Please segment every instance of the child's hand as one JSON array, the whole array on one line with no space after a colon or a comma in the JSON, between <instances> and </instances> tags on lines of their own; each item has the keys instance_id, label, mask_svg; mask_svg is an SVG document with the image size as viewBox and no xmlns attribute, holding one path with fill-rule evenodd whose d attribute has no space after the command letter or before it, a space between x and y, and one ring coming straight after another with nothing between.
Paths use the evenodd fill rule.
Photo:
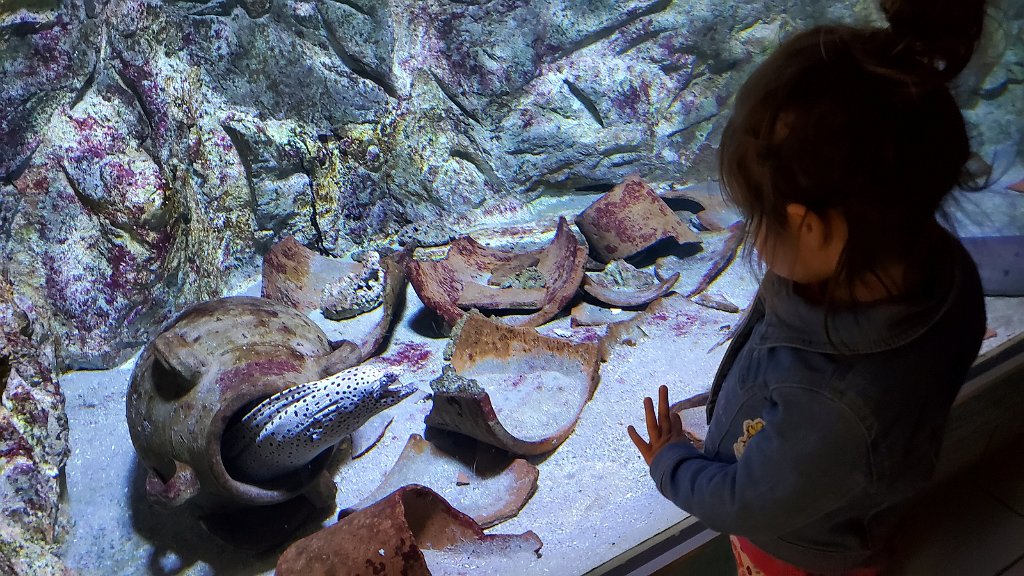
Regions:
<instances>
[{"instance_id":1,"label":"child's hand","mask_svg":"<svg viewBox=\"0 0 1024 576\"><path fill-rule=\"evenodd\" d=\"M691 441L683 429L681 418L678 413L670 413L667 386L663 385L659 387L659 409L657 417L655 414L652 400L649 396L644 399L646 422L650 441L646 443L632 425L627 427L628 434L649 466L659 451L666 445L675 441L684 440Z\"/></svg>"}]
</instances>

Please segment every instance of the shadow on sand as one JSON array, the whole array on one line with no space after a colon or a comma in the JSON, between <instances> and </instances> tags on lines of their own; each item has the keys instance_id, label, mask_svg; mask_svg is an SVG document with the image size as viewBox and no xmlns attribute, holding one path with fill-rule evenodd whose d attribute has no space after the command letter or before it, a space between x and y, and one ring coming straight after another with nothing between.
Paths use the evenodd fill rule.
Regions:
<instances>
[{"instance_id":1,"label":"shadow on sand","mask_svg":"<svg viewBox=\"0 0 1024 576\"><path fill-rule=\"evenodd\" d=\"M145 480L149 469L135 457L132 473L129 501L132 527L138 535L148 541L151 546L146 569L149 574L167 576L189 573L201 563L209 567L208 572L221 576L264 573L270 573L274 568L279 556L290 543L319 529L319 523L311 521L305 523L289 537L286 543L264 551L256 551L232 546L212 534L198 517L193 507L185 505L177 508L164 509L154 506L148 499L145 488ZM262 529L257 518L251 525L244 528L252 535L259 535Z\"/></svg>"}]
</instances>

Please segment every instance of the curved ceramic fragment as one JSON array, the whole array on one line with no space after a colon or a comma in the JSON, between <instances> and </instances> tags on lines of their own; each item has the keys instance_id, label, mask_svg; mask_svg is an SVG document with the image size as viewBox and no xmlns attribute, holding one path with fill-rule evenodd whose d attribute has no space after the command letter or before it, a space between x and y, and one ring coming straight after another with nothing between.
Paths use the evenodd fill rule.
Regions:
<instances>
[{"instance_id":1,"label":"curved ceramic fragment","mask_svg":"<svg viewBox=\"0 0 1024 576\"><path fill-rule=\"evenodd\" d=\"M307 313L320 308L323 289L329 284L349 275L359 273L363 268L362 264L321 255L305 247L292 236L288 236L273 246L264 257L262 275L262 297L294 307L302 312Z\"/></svg>"},{"instance_id":2,"label":"curved ceramic fragment","mask_svg":"<svg viewBox=\"0 0 1024 576\"><path fill-rule=\"evenodd\" d=\"M393 415L386 413L379 413L373 417L351 434L351 458L354 460L360 458L375 447L380 441L392 423L394 419Z\"/></svg>"},{"instance_id":3,"label":"curved ceramic fragment","mask_svg":"<svg viewBox=\"0 0 1024 576\"><path fill-rule=\"evenodd\" d=\"M329 574L340 576L363 574L402 574L412 576L424 576L432 573L423 552L432 550L458 557L466 555L477 559L493 555L501 558L503 562L528 562L538 557L542 542L531 530L519 535L489 535L470 517L451 506L446 500L425 486L410 485L401 488L369 507L342 518L335 524L292 544L280 557L276 567L277 576L308 576L312 574ZM439 573L446 573L443 555L433 555L431 563Z\"/></svg>"},{"instance_id":4,"label":"curved ceramic fragment","mask_svg":"<svg viewBox=\"0 0 1024 576\"><path fill-rule=\"evenodd\" d=\"M452 243L445 257L438 260L419 260L410 257L405 259L405 271L423 303L436 312L450 325L454 325L465 312L473 308L492 311L505 310L536 311L528 314L509 315L502 318L506 324L517 326L537 326L549 320L572 299L583 278L587 247L576 238L566 220L562 218L551 243L546 248L518 253L487 248L469 236L459 238Z\"/></svg>"},{"instance_id":5,"label":"curved ceramic fragment","mask_svg":"<svg viewBox=\"0 0 1024 576\"><path fill-rule=\"evenodd\" d=\"M600 354L598 345L593 343L574 344L563 340L540 335L534 329L510 327L470 312L455 339L450 364L445 366L441 376L431 382L433 406L426 418L427 425L464 434L516 454L533 455L549 452L563 442L572 431L583 408L592 396L597 384Z\"/></svg>"},{"instance_id":6,"label":"curved ceramic fragment","mask_svg":"<svg viewBox=\"0 0 1024 576\"><path fill-rule=\"evenodd\" d=\"M374 251L367 251L359 262L362 266L358 271L348 274L329 283L321 290L320 310L325 317L332 320L342 320L354 317L374 309L381 305L384 299L385 283L384 274L381 267L380 255Z\"/></svg>"},{"instance_id":7,"label":"curved ceramic fragment","mask_svg":"<svg viewBox=\"0 0 1024 576\"><path fill-rule=\"evenodd\" d=\"M741 310L737 305L729 300L725 295L718 293L713 293L704 291L698 294L691 299L696 303L711 308L731 313L737 313Z\"/></svg>"},{"instance_id":8,"label":"curved ceramic fragment","mask_svg":"<svg viewBox=\"0 0 1024 576\"><path fill-rule=\"evenodd\" d=\"M679 278L678 272L660 281L651 274L639 270L623 260L614 260L601 272L586 273L583 287L585 291L604 303L621 307L632 307L645 305L668 293Z\"/></svg>"},{"instance_id":9,"label":"curved ceramic fragment","mask_svg":"<svg viewBox=\"0 0 1024 576\"><path fill-rule=\"evenodd\" d=\"M688 227L653 190L647 183L637 176L631 176L604 195L576 217L575 222L597 255L605 261L626 258L666 238L674 238L679 244L698 241L696 236Z\"/></svg>"},{"instance_id":10,"label":"curved ceramic fragment","mask_svg":"<svg viewBox=\"0 0 1024 576\"><path fill-rule=\"evenodd\" d=\"M396 311L402 304L405 291L405 275L402 266L398 264L401 255L391 255L381 258L368 258L365 263L345 261L320 255L300 244L292 237L287 237L274 246L264 258L262 298L294 307L311 318L328 335L333 349L348 348L352 351L351 358L332 367L335 372L351 367L366 359L379 348L387 334ZM383 312L368 334L361 338L351 338L347 324L329 319L319 312L324 302L325 292L331 302L332 288L346 285L346 278L359 278L374 276L373 284L381 284ZM353 294L349 294L343 299L354 303Z\"/></svg>"},{"instance_id":11,"label":"curved ceramic fragment","mask_svg":"<svg viewBox=\"0 0 1024 576\"><path fill-rule=\"evenodd\" d=\"M581 302L571 310L571 326L575 327L580 326L601 326L631 319L640 312L623 310L615 308L608 308L594 305L587 302Z\"/></svg>"},{"instance_id":12,"label":"curved ceramic fragment","mask_svg":"<svg viewBox=\"0 0 1024 576\"><path fill-rule=\"evenodd\" d=\"M706 290L734 260L745 235L745 226L743 221L737 221L724 230L703 233L699 236L702 243L702 251L692 256L681 258L674 256L666 256L656 260L655 273L659 279L665 280L678 273L680 278L675 285L675 290L687 297L692 297Z\"/></svg>"},{"instance_id":13,"label":"curved ceramic fragment","mask_svg":"<svg viewBox=\"0 0 1024 576\"><path fill-rule=\"evenodd\" d=\"M738 208L726 199L718 182L714 181L706 181L681 188L671 189L660 196L665 199L681 199L698 203L703 209L696 214L696 218L702 227L710 231L718 231L726 229L738 221L742 220L742 215Z\"/></svg>"},{"instance_id":14,"label":"curved ceramic fragment","mask_svg":"<svg viewBox=\"0 0 1024 576\"><path fill-rule=\"evenodd\" d=\"M353 508L362 509L404 485L415 483L421 484L433 490L459 510L473 518L481 527L487 528L516 516L536 490L538 475L537 467L522 459L514 459L498 473L489 475L479 474L472 459L467 462L461 461L456 457L441 450L418 434L412 434L393 468L374 491Z\"/></svg>"}]
</instances>

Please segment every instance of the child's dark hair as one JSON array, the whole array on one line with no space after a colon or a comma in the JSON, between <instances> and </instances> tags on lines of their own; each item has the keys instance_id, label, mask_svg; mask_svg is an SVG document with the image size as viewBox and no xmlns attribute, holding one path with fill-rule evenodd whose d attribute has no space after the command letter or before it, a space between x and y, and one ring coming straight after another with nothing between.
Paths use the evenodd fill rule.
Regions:
<instances>
[{"instance_id":1,"label":"child's dark hair","mask_svg":"<svg viewBox=\"0 0 1024 576\"><path fill-rule=\"evenodd\" d=\"M846 218L848 238L836 271L827 288L830 298L837 288L851 290L857 280L893 261L908 266L904 282L913 282L914 264L923 261L941 231L934 217L944 197L956 186L969 155L969 143L961 113L946 84L965 67L979 38L984 14L984 0L880 0L891 26L887 29L862 29L844 26L821 26L790 37L752 74L737 94L734 112L723 133L720 151L720 170L725 193L746 215L748 239L782 230L787 221L786 205L800 203L821 217L834 210Z\"/></svg>"}]
</instances>

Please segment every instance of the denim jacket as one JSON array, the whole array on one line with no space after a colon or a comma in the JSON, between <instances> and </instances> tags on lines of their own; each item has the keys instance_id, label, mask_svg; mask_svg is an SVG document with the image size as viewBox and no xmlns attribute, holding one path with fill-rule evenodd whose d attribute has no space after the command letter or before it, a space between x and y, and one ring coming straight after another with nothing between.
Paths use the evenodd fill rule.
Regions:
<instances>
[{"instance_id":1,"label":"denim jacket","mask_svg":"<svg viewBox=\"0 0 1024 576\"><path fill-rule=\"evenodd\" d=\"M852 309L830 311L827 329L824 309L794 294L792 283L769 273L724 358L713 383L708 412L710 426L702 452L683 441L664 446L651 464L651 474L663 495L716 531L744 536L771 555L808 570L826 572L847 569L869 560L889 539L902 504L925 485L933 473L950 407L978 352L985 329L984 299L976 267L960 243L949 237L947 275L924 296L911 301L892 299Z\"/></svg>"}]
</instances>

